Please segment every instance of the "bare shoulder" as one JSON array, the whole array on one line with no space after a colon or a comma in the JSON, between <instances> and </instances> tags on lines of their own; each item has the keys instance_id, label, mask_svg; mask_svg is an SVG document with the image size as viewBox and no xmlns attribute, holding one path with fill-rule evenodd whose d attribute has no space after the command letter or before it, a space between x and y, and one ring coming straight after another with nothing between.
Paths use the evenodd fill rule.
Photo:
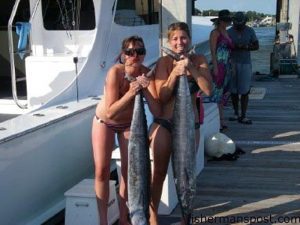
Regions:
<instances>
[{"instance_id":1,"label":"bare shoulder","mask_svg":"<svg viewBox=\"0 0 300 225\"><path fill-rule=\"evenodd\" d=\"M156 64L156 71L155 76L158 77L164 77L168 76L168 72L170 72L172 70L173 66L173 59L171 57L167 56L163 56L159 58Z\"/></svg>"},{"instance_id":2,"label":"bare shoulder","mask_svg":"<svg viewBox=\"0 0 300 225\"><path fill-rule=\"evenodd\" d=\"M217 31L215 27L214 29L211 30L210 35L211 35L215 32Z\"/></svg>"},{"instance_id":3,"label":"bare shoulder","mask_svg":"<svg viewBox=\"0 0 300 225\"><path fill-rule=\"evenodd\" d=\"M219 34L219 31L217 29L213 29L210 34L211 37L216 36L220 35Z\"/></svg>"},{"instance_id":4,"label":"bare shoulder","mask_svg":"<svg viewBox=\"0 0 300 225\"><path fill-rule=\"evenodd\" d=\"M121 71L124 71L124 65L122 64L116 64L114 65L108 70L106 79L109 80L118 80L116 79L121 76L118 75L123 72Z\"/></svg>"},{"instance_id":5,"label":"bare shoulder","mask_svg":"<svg viewBox=\"0 0 300 225\"><path fill-rule=\"evenodd\" d=\"M124 71L124 64L117 64L113 65L110 69L110 71L115 72L113 73L118 73L122 71Z\"/></svg>"},{"instance_id":6,"label":"bare shoulder","mask_svg":"<svg viewBox=\"0 0 300 225\"><path fill-rule=\"evenodd\" d=\"M172 65L173 63L173 59L171 57L167 56L163 56L159 58L156 65L157 65L157 67L161 68L168 67L168 65Z\"/></svg>"}]
</instances>

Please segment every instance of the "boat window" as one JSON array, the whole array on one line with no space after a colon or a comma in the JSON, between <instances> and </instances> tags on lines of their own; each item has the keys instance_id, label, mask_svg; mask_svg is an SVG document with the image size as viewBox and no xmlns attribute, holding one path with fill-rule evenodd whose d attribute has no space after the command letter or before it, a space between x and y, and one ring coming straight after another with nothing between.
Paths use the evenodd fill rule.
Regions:
<instances>
[{"instance_id":1,"label":"boat window","mask_svg":"<svg viewBox=\"0 0 300 225\"><path fill-rule=\"evenodd\" d=\"M0 30L4 30L7 31L8 22L12 12L13 7L15 3L15 1L2 1L4 0L0 1ZM28 0L24 1L25 0L21 1L20 2L19 6L16 12L16 15L14 19L13 24L15 24L15 22L28 22L30 17L30 13L29 2Z\"/></svg>"},{"instance_id":2,"label":"boat window","mask_svg":"<svg viewBox=\"0 0 300 225\"><path fill-rule=\"evenodd\" d=\"M42 0L42 10L44 21L44 25L45 29L50 30L91 30L95 29L95 16L93 0Z\"/></svg>"},{"instance_id":3,"label":"boat window","mask_svg":"<svg viewBox=\"0 0 300 225\"><path fill-rule=\"evenodd\" d=\"M138 26L148 24L157 24L158 22L159 3L158 0L118 0L117 10L116 12L115 19L115 23L126 26Z\"/></svg>"}]
</instances>

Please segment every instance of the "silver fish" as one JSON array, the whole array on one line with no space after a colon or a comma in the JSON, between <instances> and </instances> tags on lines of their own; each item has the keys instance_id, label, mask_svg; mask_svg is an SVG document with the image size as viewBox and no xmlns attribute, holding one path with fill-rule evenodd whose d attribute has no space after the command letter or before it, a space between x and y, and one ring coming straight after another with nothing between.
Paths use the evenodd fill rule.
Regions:
<instances>
[{"instance_id":1,"label":"silver fish","mask_svg":"<svg viewBox=\"0 0 300 225\"><path fill-rule=\"evenodd\" d=\"M178 199L185 224L188 225L191 223L191 219L193 208L193 201L195 193L196 183L196 172L195 168L196 164L196 151L195 128L195 118L188 82L186 75L183 75L178 78L173 114L172 145L172 163L174 178ZM176 60L180 60L180 56L170 50L164 52L171 56Z\"/></svg>"},{"instance_id":2,"label":"silver fish","mask_svg":"<svg viewBox=\"0 0 300 225\"><path fill-rule=\"evenodd\" d=\"M180 76L178 79L178 88L176 94L173 116L172 145L172 164L175 184L178 198L184 220L186 225L190 224L193 207L193 201L195 193L195 188L196 174L195 170L196 162L196 154L195 131L195 119L187 78L186 76Z\"/></svg>"},{"instance_id":3,"label":"silver fish","mask_svg":"<svg viewBox=\"0 0 300 225\"><path fill-rule=\"evenodd\" d=\"M143 96L141 90L135 97L134 107L133 114L133 118L131 123L129 144L128 147L128 206L132 225L149 225L149 215L150 193L150 185L151 169L149 151L149 143L148 136L147 123L143 101Z\"/></svg>"}]
</instances>

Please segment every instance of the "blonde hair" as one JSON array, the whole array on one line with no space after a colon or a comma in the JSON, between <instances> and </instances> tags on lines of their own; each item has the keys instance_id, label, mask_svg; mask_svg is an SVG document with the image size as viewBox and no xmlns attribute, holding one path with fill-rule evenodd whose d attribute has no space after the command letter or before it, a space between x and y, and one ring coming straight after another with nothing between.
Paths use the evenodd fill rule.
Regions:
<instances>
[{"instance_id":1,"label":"blonde hair","mask_svg":"<svg viewBox=\"0 0 300 225\"><path fill-rule=\"evenodd\" d=\"M188 25L186 23L182 22L175 22L177 23L173 23L168 26L168 30L167 35L168 39L170 40L172 33L177 30L181 30L186 32L187 36L191 39L190 31Z\"/></svg>"}]
</instances>

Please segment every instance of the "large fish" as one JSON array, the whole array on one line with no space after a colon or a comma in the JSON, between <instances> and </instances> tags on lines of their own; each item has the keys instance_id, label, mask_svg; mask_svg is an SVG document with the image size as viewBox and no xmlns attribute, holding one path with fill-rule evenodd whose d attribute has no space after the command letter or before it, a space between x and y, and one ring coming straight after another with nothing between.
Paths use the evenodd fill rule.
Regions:
<instances>
[{"instance_id":1,"label":"large fish","mask_svg":"<svg viewBox=\"0 0 300 225\"><path fill-rule=\"evenodd\" d=\"M129 144L128 147L128 206L132 225L149 225L149 214L150 192L151 167L150 163L149 148L148 132L147 123L144 106L143 99L143 95L141 90L135 97L133 114L133 118L131 123Z\"/></svg>"},{"instance_id":2,"label":"large fish","mask_svg":"<svg viewBox=\"0 0 300 225\"><path fill-rule=\"evenodd\" d=\"M175 184L179 203L181 208L182 216L186 225L191 224L191 219L193 208L193 201L195 193L195 189L196 173L195 169L196 163L196 151L195 128L195 119L191 96L189 89L187 75L183 75L178 78L175 99L175 103L173 113L172 145L172 164ZM176 60L180 60L180 55L177 54L168 49L164 48L162 50Z\"/></svg>"}]
</instances>

